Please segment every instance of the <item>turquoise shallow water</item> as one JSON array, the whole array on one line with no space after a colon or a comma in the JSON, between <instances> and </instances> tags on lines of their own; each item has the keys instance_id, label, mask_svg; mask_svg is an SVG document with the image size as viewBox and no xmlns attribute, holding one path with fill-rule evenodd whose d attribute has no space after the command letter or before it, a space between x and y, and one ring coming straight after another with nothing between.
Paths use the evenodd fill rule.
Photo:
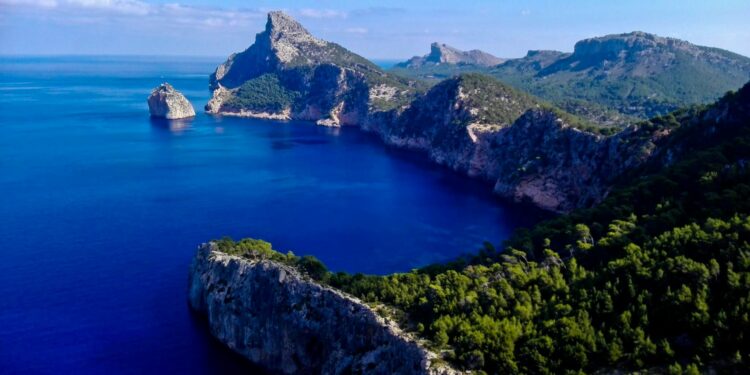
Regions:
<instances>
[{"instance_id":1,"label":"turquoise shallow water","mask_svg":"<svg viewBox=\"0 0 750 375\"><path fill-rule=\"evenodd\" d=\"M515 226L534 221L528 211L496 201L486 186L435 166L420 156L384 147L375 137L353 128L329 129L302 122L285 123L232 118L216 118L200 113L192 121L169 123L149 119L145 99L153 87L166 80L185 93L199 111L208 98L207 76L221 59L130 57L100 57L10 58L0 58L0 306L0 373L220 373L257 372L209 338L203 322L190 314L186 305L187 268L198 243L222 236L265 238L277 249L318 256L333 270L373 273L404 271L477 249L484 240L499 243Z\"/></svg>"}]
</instances>

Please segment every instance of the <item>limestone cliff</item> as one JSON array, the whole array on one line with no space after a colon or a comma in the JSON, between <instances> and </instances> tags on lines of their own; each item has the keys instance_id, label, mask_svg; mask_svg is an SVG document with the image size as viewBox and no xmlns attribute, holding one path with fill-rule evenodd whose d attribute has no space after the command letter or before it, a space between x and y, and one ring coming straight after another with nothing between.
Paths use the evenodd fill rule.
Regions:
<instances>
[{"instance_id":1,"label":"limestone cliff","mask_svg":"<svg viewBox=\"0 0 750 375\"><path fill-rule=\"evenodd\" d=\"M324 41L313 36L299 23L282 12L270 12L264 31L256 35L255 42L245 51L231 55L210 77L210 85L214 95L206 107L208 113L256 117L311 120L329 126L352 125L364 122L369 113L393 108L407 103L414 96L416 83L387 74L374 64L334 43Z\"/></svg>"},{"instance_id":2,"label":"limestone cliff","mask_svg":"<svg viewBox=\"0 0 750 375\"><path fill-rule=\"evenodd\" d=\"M364 128L378 133L387 144L425 151L436 162L471 176L487 180L494 184L494 191L500 195L518 201L527 201L547 210L562 212L576 208L589 206L604 198L615 180L626 172L641 165L650 158L658 140L665 136L666 132L651 131L634 126L609 137L583 130L576 118L485 76L474 74L468 74L444 81L417 100L394 120L371 122Z\"/></svg>"},{"instance_id":3,"label":"limestone cliff","mask_svg":"<svg viewBox=\"0 0 750 375\"><path fill-rule=\"evenodd\" d=\"M450 375L459 373L436 360L437 356L424 348L416 341L404 333L393 323L381 317L361 301L318 283L302 275L292 267L271 260L253 260L220 252L214 243L201 245L192 263L189 278L189 303L193 309L207 316L211 332L219 340L236 352L273 372L288 374L417 374Z\"/></svg>"}]
</instances>

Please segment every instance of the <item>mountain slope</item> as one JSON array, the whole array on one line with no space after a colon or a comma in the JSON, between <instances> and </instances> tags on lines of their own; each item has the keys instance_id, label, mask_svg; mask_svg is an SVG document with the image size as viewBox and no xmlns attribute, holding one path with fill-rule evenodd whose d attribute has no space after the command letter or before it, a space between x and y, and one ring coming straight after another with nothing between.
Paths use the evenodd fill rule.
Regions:
<instances>
[{"instance_id":1,"label":"mountain slope","mask_svg":"<svg viewBox=\"0 0 750 375\"><path fill-rule=\"evenodd\" d=\"M300 24L282 12L271 12L264 31L256 35L255 43L243 52L231 55L225 63L219 66L209 79L214 98L205 106L208 113L288 119L292 118L317 121L329 125L358 124L366 119L369 112L392 108L407 103L418 90L417 83L387 74L374 64L334 43L324 41L313 36Z\"/></svg>"},{"instance_id":2,"label":"mountain slope","mask_svg":"<svg viewBox=\"0 0 750 375\"><path fill-rule=\"evenodd\" d=\"M661 37L643 32L633 32L583 40L575 44L574 53L551 51L530 51L523 58L509 59L498 65L486 66L481 64L443 63L426 63L430 55L414 58L391 69L394 74L435 83L440 80L464 73L477 72L491 75L504 82L549 101L569 112L606 126L625 125L635 118L646 119L687 105L710 103L728 91L737 89L750 78L750 59L721 49L698 46L678 39Z\"/></svg>"},{"instance_id":3,"label":"mountain slope","mask_svg":"<svg viewBox=\"0 0 750 375\"><path fill-rule=\"evenodd\" d=\"M577 43L572 54L547 52L543 61L537 53L531 53L522 59L510 60L492 69L489 73L499 79L567 108L566 101L572 98L592 102L617 110L622 114L644 118L666 113L686 105L711 102L730 90L737 89L750 78L750 59L721 49L697 46L681 40L661 37L641 32L634 32L583 40Z\"/></svg>"},{"instance_id":4,"label":"mountain slope","mask_svg":"<svg viewBox=\"0 0 750 375\"><path fill-rule=\"evenodd\" d=\"M365 128L377 132L386 144L422 150L434 161L471 176L490 181L498 195L517 201L527 201L546 210L562 212L595 204L605 197L614 181L627 171L644 163L651 157L656 145L668 132L634 126L625 129L609 137L596 132L599 128L485 75L477 74L464 74L438 83L424 95L419 97L394 120L370 125Z\"/></svg>"}]
</instances>

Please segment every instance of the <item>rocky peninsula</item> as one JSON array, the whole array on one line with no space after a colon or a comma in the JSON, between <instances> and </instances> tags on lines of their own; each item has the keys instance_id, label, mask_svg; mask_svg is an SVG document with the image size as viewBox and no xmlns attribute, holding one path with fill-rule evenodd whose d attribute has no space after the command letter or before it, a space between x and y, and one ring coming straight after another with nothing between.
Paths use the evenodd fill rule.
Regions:
<instances>
[{"instance_id":1,"label":"rocky peninsula","mask_svg":"<svg viewBox=\"0 0 750 375\"><path fill-rule=\"evenodd\" d=\"M147 100L151 116L157 118L162 118L171 120L176 119L190 118L195 116L194 108L184 95L178 91L174 89L174 87L168 83L164 83L153 89Z\"/></svg>"},{"instance_id":2,"label":"rocky peninsula","mask_svg":"<svg viewBox=\"0 0 750 375\"><path fill-rule=\"evenodd\" d=\"M189 303L194 310L206 315L212 334L234 351L275 373L292 374L304 373L333 374L365 373L370 374L407 374L453 375L458 373L439 360L437 355L424 348L418 341L406 334L394 323L380 316L371 308L359 300L312 280L293 267L278 261L260 256L254 259L221 252L216 243L208 243L200 246L191 266L189 277Z\"/></svg>"},{"instance_id":3,"label":"rocky peninsula","mask_svg":"<svg viewBox=\"0 0 750 375\"><path fill-rule=\"evenodd\" d=\"M421 83L387 73L370 62L338 45L314 37L299 23L282 12L270 12L264 32L257 34L254 44L244 51L230 56L209 79L214 96L205 107L208 113L226 115L288 120L309 120L325 126L353 125L377 134L387 145L419 150L426 153L436 162L468 175L488 181L498 195L511 200L529 202L548 211L566 212L576 208L590 206L602 200L619 177L646 162L657 148L656 142L667 134L638 126L631 126L610 137L600 133L601 128L487 76L479 74L466 74L446 80L429 89ZM434 52L448 62L455 61L459 53L446 46L436 45Z\"/></svg>"}]
</instances>

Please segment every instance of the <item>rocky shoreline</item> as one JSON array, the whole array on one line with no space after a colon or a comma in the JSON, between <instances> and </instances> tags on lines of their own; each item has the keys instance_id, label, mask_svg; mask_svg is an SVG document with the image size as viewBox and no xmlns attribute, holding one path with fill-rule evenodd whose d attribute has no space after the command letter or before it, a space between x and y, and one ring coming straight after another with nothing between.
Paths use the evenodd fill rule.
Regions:
<instances>
[{"instance_id":1,"label":"rocky shoreline","mask_svg":"<svg viewBox=\"0 0 750 375\"><path fill-rule=\"evenodd\" d=\"M442 362L437 355L424 347L415 339L401 330L395 323L380 316L362 301L309 279L292 267L270 260L252 260L220 252L215 244L209 243L200 246L191 266L189 277L189 304L192 309L206 315L211 333L220 341L252 362L276 373L288 374L305 373L336 374L362 373L373 374L397 374L455 375L460 373Z\"/></svg>"}]
</instances>

